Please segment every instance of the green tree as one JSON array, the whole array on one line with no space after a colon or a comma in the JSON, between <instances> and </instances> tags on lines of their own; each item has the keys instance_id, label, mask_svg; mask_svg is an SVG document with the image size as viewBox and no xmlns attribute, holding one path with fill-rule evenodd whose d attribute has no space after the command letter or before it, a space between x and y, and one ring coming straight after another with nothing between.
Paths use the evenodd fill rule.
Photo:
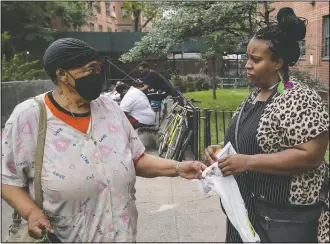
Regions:
<instances>
[{"instance_id":1,"label":"green tree","mask_svg":"<svg viewBox=\"0 0 330 244\"><path fill-rule=\"evenodd\" d=\"M206 44L206 55L210 56L236 43L243 45L247 43L242 42L242 37L251 37L254 31L263 26L271 23L272 20L269 14L272 10L269 2L219 2L165 2L160 8L164 15L153 22L153 30L145 36L135 46L130 52L124 54L120 59L124 62L128 62L140 60L152 54L161 57L166 57L173 47L187 41L200 41ZM264 12L263 16L259 14ZM216 37L216 41L212 41ZM211 41L212 45L209 45Z\"/></svg>"},{"instance_id":2,"label":"green tree","mask_svg":"<svg viewBox=\"0 0 330 244\"><path fill-rule=\"evenodd\" d=\"M39 60L29 61L27 54L24 52L16 54L10 58L6 58L3 54L2 59L1 78L1 82L12 81L30 80L41 79L46 79L47 75L44 70L41 66ZM10 45L11 41L11 38L7 31L1 34L1 42L2 48L7 45Z\"/></svg>"},{"instance_id":3,"label":"green tree","mask_svg":"<svg viewBox=\"0 0 330 244\"><path fill-rule=\"evenodd\" d=\"M38 60L28 61L26 55L26 53L19 53L17 54L16 54L8 60L7 59L3 57L2 59L2 63L1 82L12 81L37 80L35 79L48 79L48 77L43 68L40 67L40 61Z\"/></svg>"},{"instance_id":4,"label":"green tree","mask_svg":"<svg viewBox=\"0 0 330 244\"><path fill-rule=\"evenodd\" d=\"M134 32L140 32L142 31L144 27L146 27L149 22L153 19L160 13L158 8L157 7L157 3L148 2L124 1L122 7L126 10L127 14L131 15L132 17L133 23L133 28ZM140 28L139 29L139 24L142 13L146 18L146 20L142 23Z\"/></svg>"},{"instance_id":5,"label":"green tree","mask_svg":"<svg viewBox=\"0 0 330 244\"><path fill-rule=\"evenodd\" d=\"M1 15L2 13L2 27L1 32L2 34L6 32L11 36L11 46L7 45L4 50L2 50L6 57L9 58L15 54L23 51L28 50L32 53L36 50L40 49L41 45L46 42L50 42L53 38L54 31L51 27L51 21L53 17L57 17L63 20L65 24L74 28L85 25L88 19L93 18L93 16L90 10L86 8L86 2L64 2L60 1L56 2L44 2L40 1L36 2L20 1L18 2L2 2Z\"/></svg>"},{"instance_id":6,"label":"green tree","mask_svg":"<svg viewBox=\"0 0 330 244\"><path fill-rule=\"evenodd\" d=\"M219 2L167 2L159 7L163 13L162 17L155 20L153 24L153 31L144 36L141 41L137 43L133 49L121 56L122 62L128 62L140 60L150 55L165 58L174 46L178 46L187 41L198 41L202 43L202 52L203 60L211 59L213 68L213 98L216 99L215 59L221 58L224 51L228 53L239 50L245 47L249 39L257 29L272 23L271 12L274 11L269 2Z\"/></svg>"}]
</instances>

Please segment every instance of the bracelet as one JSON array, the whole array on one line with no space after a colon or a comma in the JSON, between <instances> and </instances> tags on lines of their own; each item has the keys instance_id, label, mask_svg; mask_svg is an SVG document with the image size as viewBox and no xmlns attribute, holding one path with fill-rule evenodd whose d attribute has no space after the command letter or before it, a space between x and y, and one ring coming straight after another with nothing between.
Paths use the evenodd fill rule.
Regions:
<instances>
[{"instance_id":1,"label":"bracelet","mask_svg":"<svg viewBox=\"0 0 330 244\"><path fill-rule=\"evenodd\" d=\"M176 165L176 176L179 176L179 170L178 172L179 166L179 165L182 163L178 161Z\"/></svg>"}]
</instances>

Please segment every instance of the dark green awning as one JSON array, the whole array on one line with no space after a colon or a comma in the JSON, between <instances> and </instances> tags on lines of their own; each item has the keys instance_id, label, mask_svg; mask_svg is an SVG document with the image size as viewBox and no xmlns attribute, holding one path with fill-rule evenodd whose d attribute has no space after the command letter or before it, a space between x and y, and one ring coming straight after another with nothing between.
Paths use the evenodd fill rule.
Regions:
<instances>
[{"instance_id":1,"label":"dark green awning","mask_svg":"<svg viewBox=\"0 0 330 244\"><path fill-rule=\"evenodd\" d=\"M141 39L146 33L140 32L61 32L56 34L55 39L70 37L80 39L87 42L97 50L101 52L126 52L133 48L136 42L140 41ZM175 46L172 51L174 53L182 53L180 52L188 53L201 52L205 48L203 43L199 41L189 41L181 45ZM247 50L236 50L234 53L245 53Z\"/></svg>"}]
</instances>

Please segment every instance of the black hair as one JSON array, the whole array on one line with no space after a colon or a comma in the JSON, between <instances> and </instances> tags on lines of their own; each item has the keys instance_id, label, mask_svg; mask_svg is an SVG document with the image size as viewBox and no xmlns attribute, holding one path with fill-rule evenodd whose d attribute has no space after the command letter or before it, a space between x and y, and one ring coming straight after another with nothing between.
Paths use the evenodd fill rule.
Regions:
<instances>
[{"instance_id":1,"label":"black hair","mask_svg":"<svg viewBox=\"0 0 330 244\"><path fill-rule=\"evenodd\" d=\"M141 67L150 69L150 67L148 63L144 61L145 62L143 62L138 66Z\"/></svg>"},{"instance_id":2,"label":"black hair","mask_svg":"<svg viewBox=\"0 0 330 244\"><path fill-rule=\"evenodd\" d=\"M298 41L304 40L306 34L306 30L307 20L305 19L298 18L295 14L292 8L285 7L280 9L277 15L277 24L275 25L268 26L259 30L254 36L253 38L259 40L266 40L270 42L269 49L272 55L272 59L275 60L281 58L284 60L283 68L284 70L284 78L288 79L289 66L294 66L298 60L300 56L300 49Z\"/></svg>"},{"instance_id":3,"label":"black hair","mask_svg":"<svg viewBox=\"0 0 330 244\"><path fill-rule=\"evenodd\" d=\"M143 87L143 82L141 81L136 80L132 81L131 85L136 88L140 88Z\"/></svg>"},{"instance_id":4,"label":"black hair","mask_svg":"<svg viewBox=\"0 0 330 244\"><path fill-rule=\"evenodd\" d=\"M124 90L128 90L129 89L128 85L124 84L121 84L116 87L116 91L121 94Z\"/></svg>"}]
</instances>

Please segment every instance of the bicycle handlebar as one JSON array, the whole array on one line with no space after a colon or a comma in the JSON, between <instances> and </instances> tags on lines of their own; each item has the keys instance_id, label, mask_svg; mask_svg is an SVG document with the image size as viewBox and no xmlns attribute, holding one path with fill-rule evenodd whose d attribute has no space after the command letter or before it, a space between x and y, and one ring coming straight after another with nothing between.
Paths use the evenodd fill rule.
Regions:
<instances>
[{"instance_id":1,"label":"bicycle handlebar","mask_svg":"<svg viewBox=\"0 0 330 244\"><path fill-rule=\"evenodd\" d=\"M201 103L201 101L196 100L192 98L193 99L190 99L191 102L197 104Z\"/></svg>"}]
</instances>

